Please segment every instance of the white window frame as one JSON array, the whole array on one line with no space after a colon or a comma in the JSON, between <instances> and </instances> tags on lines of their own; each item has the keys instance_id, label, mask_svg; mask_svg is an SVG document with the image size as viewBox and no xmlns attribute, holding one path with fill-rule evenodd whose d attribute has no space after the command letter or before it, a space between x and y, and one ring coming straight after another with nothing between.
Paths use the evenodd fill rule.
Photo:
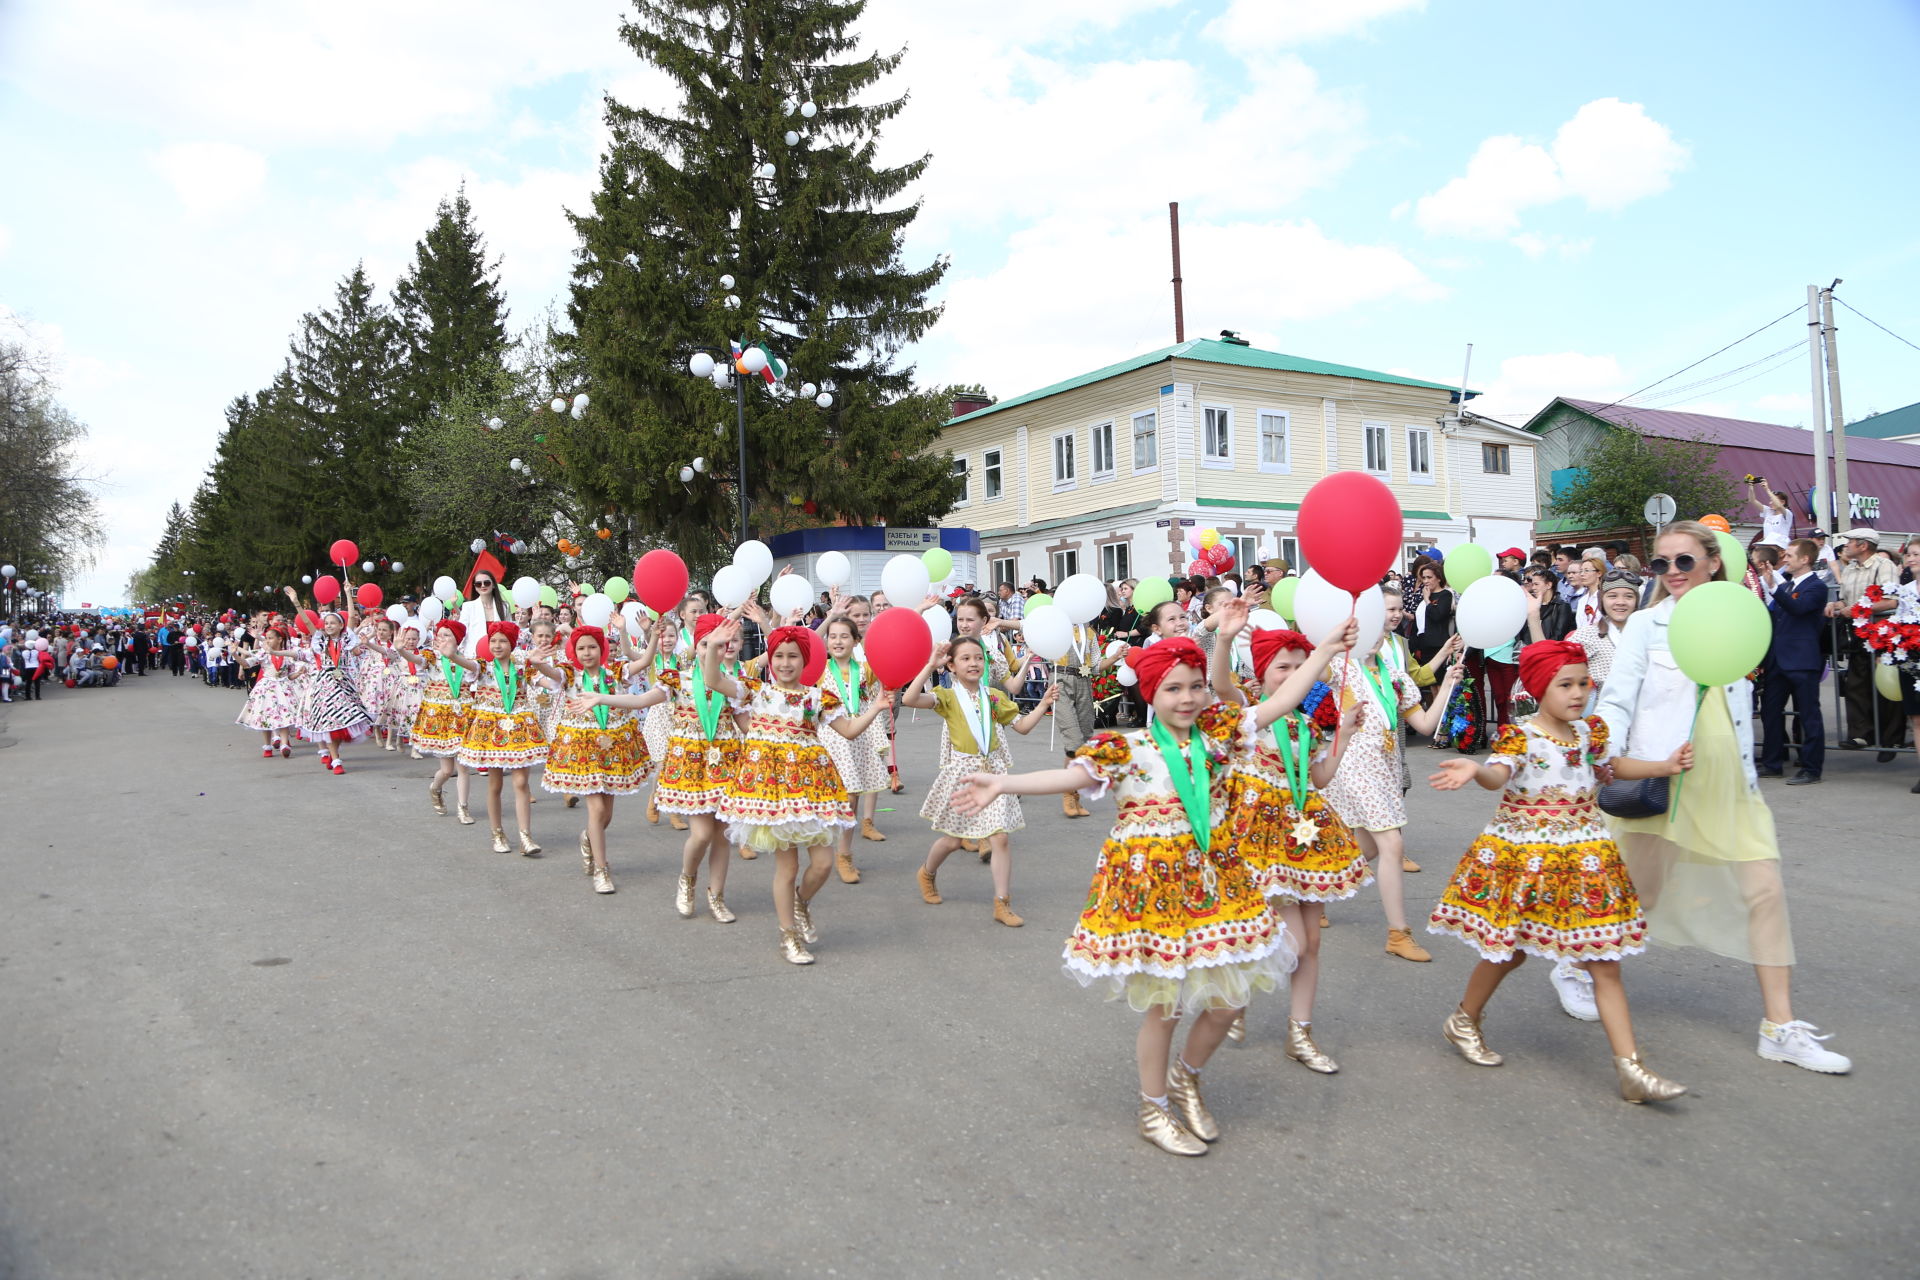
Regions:
<instances>
[{"instance_id":1,"label":"white window frame","mask_svg":"<svg viewBox=\"0 0 1920 1280\"><path fill-rule=\"evenodd\" d=\"M1256 413L1257 434L1256 439L1256 455L1259 472L1270 474L1291 474L1291 415L1287 410L1261 408ZM1268 461L1266 455L1266 423L1271 419L1278 419L1282 425L1281 440L1283 458L1278 462Z\"/></svg>"},{"instance_id":2,"label":"white window frame","mask_svg":"<svg viewBox=\"0 0 1920 1280\"><path fill-rule=\"evenodd\" d=\"M1131 569L1131 539L1102 544L1097 548L1102 581L1108 583L1119 583L1133 576Z\"/></svg>"},{"instance_id":3,"label":"white window frame","mask_svg":"<svg viewBox=\"0 0 1920 1280\"><path fill-rule=\"evenodd\" d=\"M1114 420L1105 420L1089 426L1089 473L1091 481L1096 482L1113 479L1117 473L1117 444ZM1106 467L1100 466L1098 442L1103 430L1106 437Z\"/></svg>"},{"instance_id":4,"label":"white window frame","mask_svg":"<svg viewBox=\"0 0 1920 1280\"><path fill-rule=\"evenodd\" d=\"M960 495L952 502L955 508L970 506L971 496L970 470L965 454L956 454L953 458L952 476L959 479L961 483Z\"/></svg>"},{"instance_id":5,"label":"white window frame","mask_svg":"<svg viewBox=\"0 0 1920 1280\"><path fill-rule=\"evenodd\" d=\"M1079 572L1077 548L1049 553L1049 568L1051 575L1050 582L1056 586L1067 578Z\"/></svg>"},{"instance_id":6,"label":"white window frame","mask_svg":"<svg viewBox=\"0 0 1920 1280\"><path fill-rule=\"evenodd\" d=\"M1512 476L1512 448L1503 442L1482 441L1482 474ZM1500 451L1498 456L1506 465L1500 469L1491 468L1488 464L1493 455L1492 450Z\"/></svg>"},{"instance_id":7,"label":"white window frame","mask_svg":"<svg viewBox=\"0 0 1920 1280\"><path fill-rule=\"evenodd\" d=\"M1001 448L994 448L983 451L983 502L991 502L1004 496L1004 456Z\"/></svg>"},{"instance_id":8,"label":"white window frame","mask_svg":"<svg viewBox=\"0 0 1920 1280\"><path fill-rule=\"evenodd\" d=\"M1201 417L1202 439L1201 466L1210 469L1233 469L1234 426L1234 410L1230 405L1203 404ZM1214 453L1209 416L1216 413L1224 416L1224 453Z\"/></svg>"},{"instance_id":9,"label":"white window frame","mask_svg":"<svg viewBox=\"0 0 1920 1280\"><path fill-rule=\"evenodd\" d=\"M1052 491L1057 492L1070 491L1078 486L1077 433L1074 429L1053 434L1050 439L1052 479ZM1070 473L1063 478L1061 474L1062 448L1063 441L1067 444L1065 457Z\"/></svg>"},{"instance_id":10,"label":"white window frame","mask_svg":"<svg viewBox=\"0 0 1920 1280\"><path fill-rule=\"evenodd\" d=\"M1260 535L1221 534L1223 541L1227 543L1234 556L1235 563L1232 572L1239 573L1244 581L1246 569L1257 562Z\"/></svg>"},{"instance_id":11,"label":"white window frame","mask_svg":"<svg viewBox=\"0 0 1920 1280\"><path fill-rule=\"evenodd\" d=\"M1365 473L1383 478L1390 478L1392 469L1391 456L1391 423L1379 420L1361 420L1362 443L1361 459ZM1370 443L1376 438L1380 444L1381 465L1377 467L1370 465Z\"/></svg>"},{"instance_id":12,"label":"white window frame","mask_svg":"<svg viewBox=\"0 0 1920 1280\"><path fill-rule=\"evenodd\" d=\"M1276 543L1280 558L1288 564L1294 576L1303 577L1309 570L1311 566L1306 563L1299 547L1297 537L1293 535L1276 535Z\"/></svg>"},{"instance_id":13,"label":"white window frame","mask_svg":"<svg viewBox=\"0 0 1920 1280\"><path fill-rule=\"evenodd\" d=\"M1433 466L1433 427L1408 423L1405 427L1407 464L1407 479L1410 484L1432 485L1436 482ZM1426 465L1424 470L1415 471L1416 452L1424 456ZM1421 443L1421 447L1417 452L1414 445L1417 438Z\"/></svg>"},{"instance_id":14,"label":"white window frame","mask_svg":"<svg viewBox=\"0 0 1920 1280\"><path fill-rule=\"evenodd\" d=\"M1160 467L1158 452L1158 410L1136 412L1130 416L1132 460L1132 472L1136 475L1159 471ZM1143 464L1139 457L1141 437L1140 424L1143 419L1152 419L1153 429L1148 438L1152 444L1153 458Z\"/></svg>"},{"instance_id":15,"label":"white window frame","mask_svg":"<svg viewBox=\"0 0 1920 1280\"><path fill-rule=\"evenodd\" d=\"M996 593L1001 583L1018 588L1018 560L1017 555L990 556L988 563L990 582L988 586L989 595Z\"/></svg>"}]
</instances>

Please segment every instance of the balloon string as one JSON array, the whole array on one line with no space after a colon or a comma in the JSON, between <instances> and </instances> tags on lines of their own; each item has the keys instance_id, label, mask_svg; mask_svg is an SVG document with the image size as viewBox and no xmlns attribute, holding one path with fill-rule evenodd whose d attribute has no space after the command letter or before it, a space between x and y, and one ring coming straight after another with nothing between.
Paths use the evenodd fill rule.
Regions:
<instances>
[{"instance_id":1,"label":"balloon string","mask_svg":"<svg viewBox=\"0 0 1920 1280\"><path fill-rule=\"evenodd\" d=\"M1336 699L1336 724L1334 738L1329 758L1338 758L1345 718L1344 710ZM1340 692L1344 693L1351 674L1349 670L1351 649L1342 653L1343 666ZM1357 618L1358 593L1352 593L1353 602L1348 622L1354 622Z\"/></svg>"}]
</instances>

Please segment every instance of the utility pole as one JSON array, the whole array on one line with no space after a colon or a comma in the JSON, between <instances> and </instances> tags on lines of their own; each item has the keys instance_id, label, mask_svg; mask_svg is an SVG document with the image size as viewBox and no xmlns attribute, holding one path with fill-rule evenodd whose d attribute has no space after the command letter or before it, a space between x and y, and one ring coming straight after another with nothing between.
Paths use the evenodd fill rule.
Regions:
<instances>
[{"instance_id":1,"label":"utility pole","mask_svg":"<svg viewBox=\"0 0 1920 1280\"><path fill-rule=\"evenodd\" d=\"M1807 288L1807 310L1808 344L1811 374L1811 423L1814 440L1814 491L1812 504L1815 529L1831 534L1833 505L1828 476L1828 457L1822 328L1818 286L1810 284Z\"/></svg>"},{"instance_id":2,"label":"utility pole","mask_svg":"<svg viewBox=\"0 0 1920 1280\"><path fill-rule=\"evenodd\" d=\"M1169 202L1172 261L1173 274L1172 278L1175 332L1176 343L1184 343L1184 313L1183 308L1179 208L1177 202Z\"/></svg>"},{"instance_id":3,"label":"utility pole","mask_svg":"<svg viewBox=\"0 0 1920 1280\"><path fill-rule=\"evenodd\" d=\"M1842 514L1838 517L1849 526L1852 522L1851 500L1846 453L1845 423L1842 408L1832 301L1833 291L1842 281L1837 278L1822 292L1823 322L1828 382L1828 404L1833 437L1835 490Z\"/></svg>"}]
</instances>

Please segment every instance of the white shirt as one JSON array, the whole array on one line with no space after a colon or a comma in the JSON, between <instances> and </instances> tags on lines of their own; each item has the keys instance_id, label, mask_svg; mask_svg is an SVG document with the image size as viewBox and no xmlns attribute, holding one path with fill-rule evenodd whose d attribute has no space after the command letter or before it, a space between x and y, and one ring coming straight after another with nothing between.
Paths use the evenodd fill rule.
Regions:
<instances>
[{"instance_id":1,"label":"white shirt","mask_svg":"<svg viewBox=\"0 0 1920 1280\"><path fill-rule=\"evenodd\" d=\"M1777 511L1770 507L1762 515L1763 532L1761 542L1784 548L1791 542L1792 512L1783 510Z\"/></svg>"},{"instance_id":2,"label":"white shirt","mask_svg":"<svg viewBox=\"0 0 1920 1280\"><path fill-rule=\"evenodd\" d=\"M1665 760L1692 735L1697 700L1695 684L1675 665L1668 646L1667 630L1676 601L1670 597L1629 617L1616 643L1611 667L1594 710L1607 721L1611 740L1620 745L1619 754L1641 761ZM1724 688L1749 790L1757 790L1758 782L1754 764L1751 684L1745 678Z\"/></svg>"}]
</instances>

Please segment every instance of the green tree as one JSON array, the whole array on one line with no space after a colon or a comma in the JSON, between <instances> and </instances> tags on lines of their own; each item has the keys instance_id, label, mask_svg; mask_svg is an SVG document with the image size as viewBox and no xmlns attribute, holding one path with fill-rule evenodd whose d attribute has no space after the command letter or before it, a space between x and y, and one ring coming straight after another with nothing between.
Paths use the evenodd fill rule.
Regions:
<instances>
[{"instance_id":1,"label":"green tree","mask_svg":"<svg viewBox=\"0 0 1920 1280\"><path fill-rule=\"evenodd\" d=\"M1679 439L1644 435L1629 428L1609 430L1598 445L1581 460L1581 473L1553 504L1552 514L1598 528L1644 524L1643 508L1650 495L1663 492L1673 497L1680 512L1692 519L1711 512L1732 513L1740 503L1732 478L1718 468L1719 445L1701 438Z\"/></svg>"},{"instance_id":2,"label":"green tree","mask_svg":"<svg viewBox=\"0 0 1920 1280\"><path fill-rule=\"evenodd\" d=\"M563 423L564 453L582 496L624 509L643 533L688 549L730 539L740 460L736 458L733 396L689 375L686 361L696 350L725 356L728 339L765 343L790 369L781 388L748 387L746 482L751 507L781 510L793 496L815 502L819 519L922 521L945 511L956 494L946 457L929 455L945 413L932 397L912 393L913 370L898 358L938 317L925 296L946 271L944 259L914 268L902 263L902 238L919 210L899 197L924 169L926 157L888 168L876 164L876 138L904 100L869 101L869 90L898 64L899 55L860 55L852 27L865 5L858 0L743 0L721 9L685 0L636 0L636 16L621 27L628 46L679 86L678 111L668 115L607 100L610 142L590 212L572 216L581 240L569 309L576 354L593 406L582 424ZM805 381L831 390L831 409L791 392ZM714 464L684 488L677 473L696 456Z\"/></svg>"},{"instance_id":3,"label":"green tree","mask_svg":"<svg viewBox=\"0 0 1920 1280\"><path fill-rule=\"evenodd\" d=\"M437 207L435 223L416 245L414 263L394 286L394 311L403 328L414 399L423 406L443 406L466 384L501 364L508 346L505 299L499 284L499 258L490 260L462 184L451 200L443 199Z\"/></svg>"},{"instance_id":4,"label":"green tree","mask_svg":"<svg viewBox=\"0 0 1920 1280\"><path fill-rule=\"evenodd\" d=\"M104 535L92 487L96 480L82 472L76 455L87 429L56 399L51 360L18 317L7 315L0 323L0 561L12 563L34 588L52 591L89 564Z\"/></svg>"}]
</instances>

